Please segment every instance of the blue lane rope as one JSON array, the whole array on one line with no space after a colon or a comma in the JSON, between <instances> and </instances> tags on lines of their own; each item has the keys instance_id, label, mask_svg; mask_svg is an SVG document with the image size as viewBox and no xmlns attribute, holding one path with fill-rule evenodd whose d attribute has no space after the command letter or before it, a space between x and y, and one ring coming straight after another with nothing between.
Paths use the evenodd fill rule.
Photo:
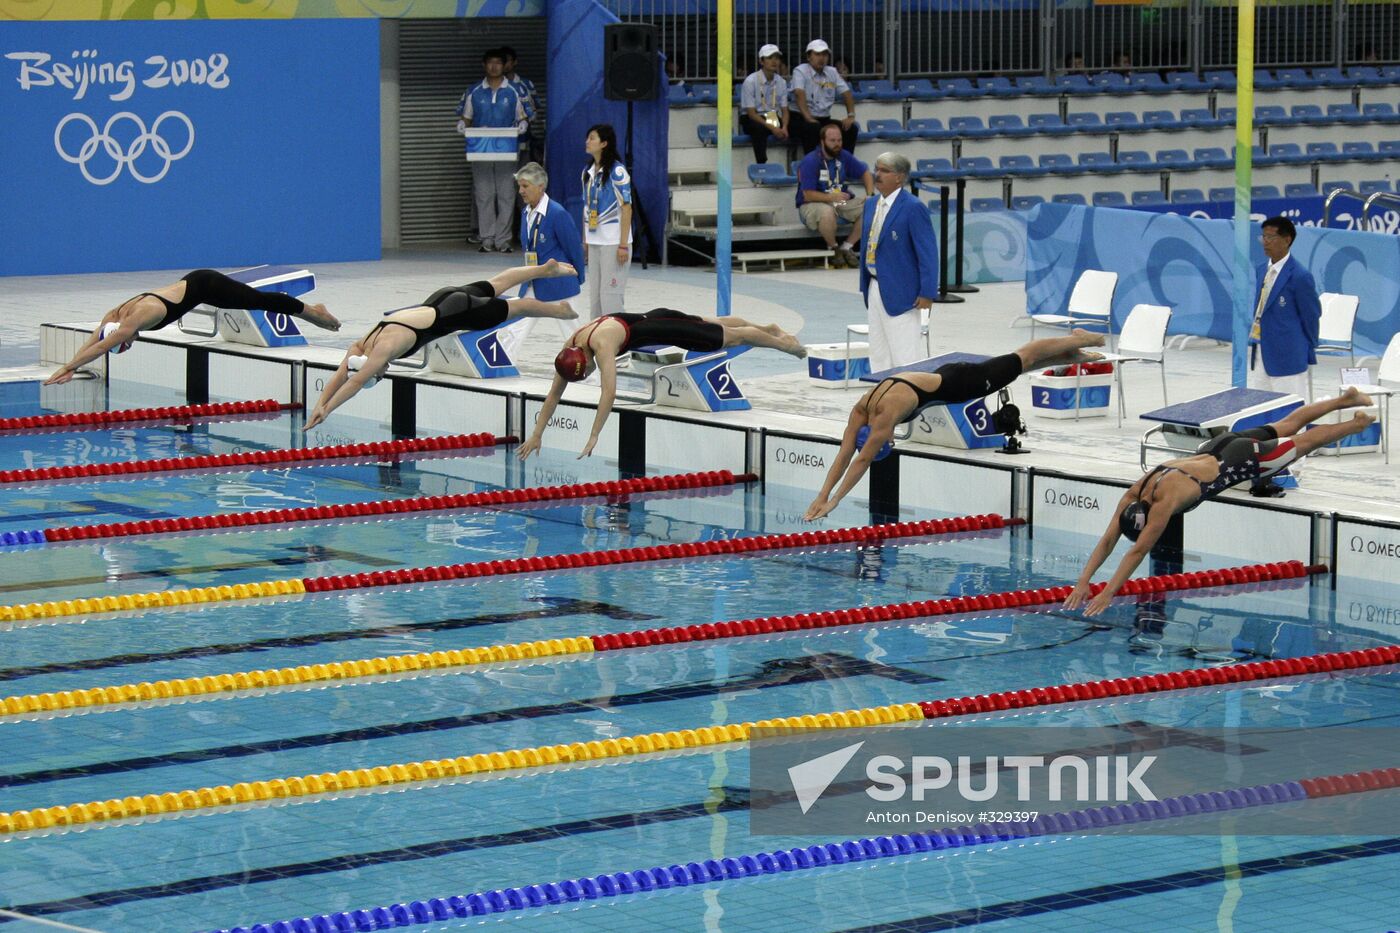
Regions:
<instances>
[{"instance_id":1,"label":"blue lane rope","mask_svg":"<svg viewBox=\"0 0 1400 933\"><path fill-rule=\"evenodd\" d=\"M36 544L42 544L46 542L46 538L42 529L35 529L31 530L22 530L17 532L9 531L0 533L0 546L12 546Z\"/></svg>"},{"instance_id":2,"label":"blue lane rope","mask_svg":"<svg viewBox=\"0 0 1400 933\"><path fill-rule=\"evenodd\" d=\"M1295 781L1178 796L1157 801L1099 807L1044 815L1033 821L961 826L924 833L901 834L824 844L638 870L609 873L558 882L538 883L461 895L228 928L215 933L360 933L622 896L634 893L736 880L757 876L1023 839L1301 801L1310 798L1302 784Z\"/></svg>"}]
</instances>

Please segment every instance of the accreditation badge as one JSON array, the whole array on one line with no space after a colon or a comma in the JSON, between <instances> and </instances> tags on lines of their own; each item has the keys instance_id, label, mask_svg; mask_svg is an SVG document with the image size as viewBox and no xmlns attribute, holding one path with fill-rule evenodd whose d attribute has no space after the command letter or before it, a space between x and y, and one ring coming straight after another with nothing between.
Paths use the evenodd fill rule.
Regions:
<instances>
[{"instance_id":1,"label":"accreditation badge","mask_svg":"<svg viewBox=\"0 0 1400 933\"><path fill-rule=\"evenodd\" d=\"M526 251L524 254L525 265L530 266L534 266L538 264L537 252L533 251Z\"/></svg>"},{"instance_id":2,"label":"accreditation badge","mask_svg":"<svg viewBox=\"0 0 1400 933\"><path fill-rule=\"evenodd\" d=\"M769 126L773 128L781 128L781 118L777 110L768 110L763 115L764 122Z\"/></svg>"},{"instance_id":3,"label":"accreditation badge","mask_svg":"<svg viewBox=\"0 0 1400 933\"><path fill-rule=\"evenodd\" d=\"M599 224L599 212L595 209L589 209L588 224L590 230L597 231Z\"/></svg>"}]
</instances>

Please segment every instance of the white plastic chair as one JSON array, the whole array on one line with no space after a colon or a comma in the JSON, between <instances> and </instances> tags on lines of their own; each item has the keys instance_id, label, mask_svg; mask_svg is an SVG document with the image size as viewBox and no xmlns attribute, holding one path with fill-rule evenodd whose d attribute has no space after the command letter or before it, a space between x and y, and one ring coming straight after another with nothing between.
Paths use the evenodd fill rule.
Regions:
<instances>
[{"instance_id":1,"label":"white plastic chair","mask_svg":"<svg viewBox=\"0 0 1400 933\"><path fill-rule=\"evenodd\" d=\"M1035 339L1035 329L1037 324L1072 327L1088 324L1106 327L1110 346L1112 341L1112 300L1118 279L1118 273L1098 270L1085 270L1079 277L1071 294L1065 313L1032 313L1030 317L1032 322L1031 338Z\"/></svg>"},{"instance_id":2,"label":"white plastic chair","mask_svg":"<svg viewBox=\"0 0 1400 933\"><path fill-rule=\"evenodd\" d=\"M845 358L846 364L843 382L843 388L849 387L850 383L851 357L851 350L852 338L860 336L868 338L869 334L869 324L847 324L846 329L846 337ZM930 317L930 309L920 309L921 335L925 344L925 358L932 357L931 340L929 327Z\"/></svg>"},{"instance_id":3,"label":"white plastic chair","mask_svg":"<svg viewBox=\"0 0 1400 933\"><path fill-rule=\"evenodd\" d=\"M1389 410L1390 398L1393 394L1400 393L1400 333L1392 337L1381 359L1376 376L1377 384L1357 387L1364 393L1375 399L1384 400L1379 408L1382 431L1382 445L1385 463L1389 463Z\"/></svg>"},{"instance_id":4,"label":"white plastic chair","mask_svg":"<svg viewBox=\"0 0 1400 933\"><path fill-rule=\"evenodd\" d=\"M1344 351L1350 355L1351 367L1356 365L1354 345L1354 327L1359 301L1358 296L1335 293L1324 293L1320 295L1321 315L1319 325L1319 342L1315 350L1320 353L1327 351ZM1313 398L1312 383L1312 372L1309 368L1309 399Z\"/></svg>"},{"instance_id":5,"label":"white plastic chair","mask_svg":"<svg viewBox=\"0 0 1400 933\"><path fill-rule=\"evenodd\" d=\"M1126 410L1124 397L1121 364L1127 362L1156 363L1161 371L1164 408L1168 403L1165 373L1165 354L1166 332L1173 312L1169 307L1139 304L1132 309L1126 318L1118 340L1117 353L1104 353L1104 361L1114 364L1115 381L1119 396L1118 423L1120 427Z\"/></svg>"}]
</instances>

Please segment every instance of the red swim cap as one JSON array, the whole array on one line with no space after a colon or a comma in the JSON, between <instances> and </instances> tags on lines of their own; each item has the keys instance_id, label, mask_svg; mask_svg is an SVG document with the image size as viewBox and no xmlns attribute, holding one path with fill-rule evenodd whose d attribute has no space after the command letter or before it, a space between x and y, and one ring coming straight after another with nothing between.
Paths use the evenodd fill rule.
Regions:
<instances>
[{"instance_id":1,"label":"red swim cap","mask_svg":"<svg viewBox=\"0 0 1400 933\"><path fill-rule=\"evenodd\" d=\"M577 381L583 378L586 373L588 364L587 357L582 349L575 347L566 347L557 354L554 363L555 371L564 379L569 382Z\"/></svg>"}]
</instances>

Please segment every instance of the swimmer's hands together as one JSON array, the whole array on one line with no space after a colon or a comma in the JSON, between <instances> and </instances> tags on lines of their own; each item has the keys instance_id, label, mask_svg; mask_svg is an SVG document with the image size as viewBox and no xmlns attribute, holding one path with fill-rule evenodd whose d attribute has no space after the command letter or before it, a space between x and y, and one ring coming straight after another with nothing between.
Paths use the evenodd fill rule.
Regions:
<instances>
[{"instance_id":1,"label":"swimmer's hands together","mask_svg":"<svg viewBox=\"0 0 1400 933\"><path fill-rule=\"evenodd\" d=\"M815 521L826 516L834 509L835 503L825 499L819 499L813 501L804 514L803 519L808 522Z\"/></svg>"},{"instance_id":2,"label":"swimmer's hands together","mask_svg":"<svg viewBox=\"0 0 1400 933\"><path fill-rule=\"evenodd\" d=\"M65 365L54 373L47 379L43 383L43 385L55 385L67 383L74 378L76 371L71 369Z\"/></svg>"},{"instance_id":3,"label":"swimmer's hands together","mask_svg":"<svg viewBox=\"0 0 1400 933\"><path fill-rule=\"evenodd\" d=\"M1089 599L1091 585L1084 582L1078 582L1075 586L1070 595L1063 604L1065 609L1073 611L1083 607L1083 614L1087 617L1093 617L1102 614L1109 606L1114 595L1106 586L1096 595Z\"/></svg>"}]
</instances>

